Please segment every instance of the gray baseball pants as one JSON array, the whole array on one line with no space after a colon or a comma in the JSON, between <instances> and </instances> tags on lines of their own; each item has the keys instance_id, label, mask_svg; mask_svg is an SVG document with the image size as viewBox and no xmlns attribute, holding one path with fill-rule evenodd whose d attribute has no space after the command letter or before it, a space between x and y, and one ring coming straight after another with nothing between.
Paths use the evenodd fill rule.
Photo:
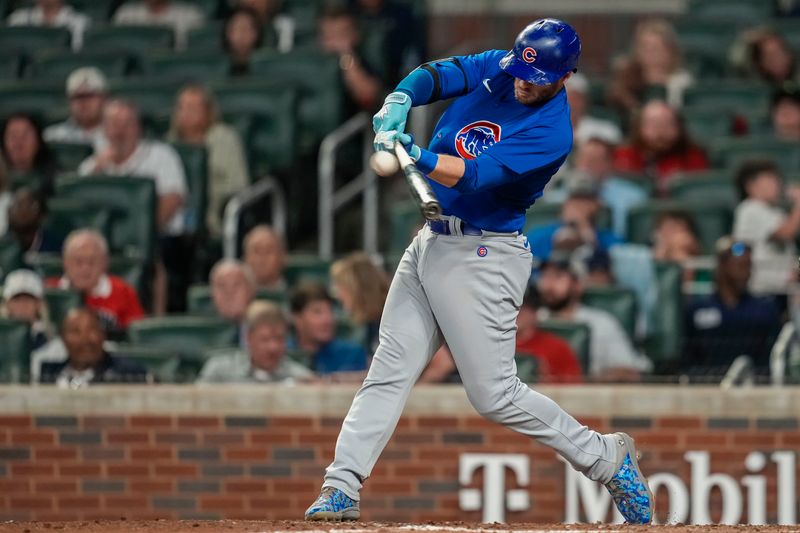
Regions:
<instances>
[{"instance_id":1,"label":"gray baseball pants","mask_svg":"<svg viewBox=\"0 0 800 533\"><path fill-rule=\"evenodd\" d=\"M613 440L581 425L549 398L527 387L516 376L515 351L516 319L531 271L532 257L526 238L515 234L493 234L486 232L481 236L435 234L426 224L405 252L391 284L380 325L379 343L366 379L354 399L337 440L334 462L326 469L324 485L340 489L351 498L358 500L362 482L368 477L395 428L411 389L435 352L445 340L450 348L470 402L481 415L537 440L558 452L576 469L595 481L608 482L614 474L617 458ZM457 218L450 217L450 228L461 228Z\"/></svg>"}]
</instances>

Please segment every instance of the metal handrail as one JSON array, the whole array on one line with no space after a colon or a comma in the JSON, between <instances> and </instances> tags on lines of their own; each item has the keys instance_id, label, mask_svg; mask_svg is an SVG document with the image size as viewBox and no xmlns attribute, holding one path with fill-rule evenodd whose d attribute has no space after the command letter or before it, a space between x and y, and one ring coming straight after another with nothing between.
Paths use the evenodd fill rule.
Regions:
<instances>
[{"instance_id":1,"label":"metal handrail","mask_svg":"<svg viewBox=\"0 0 800 533\"><path fill-rule=\"evenodd\" d=\"M367 163L372 152L372 139L370 134L371 120L367 113L363 112L352 117L324 138L320 146L318 167L319 195L318 219L319 254L322 259L329 260L333 257L335 221L336 212L348 202L360 194L363 195L363 249L368 253L373 254L377 253L378 229L378 192L376 176ZM363 171L339 190L335 190L335 172L337 153L341 146L352 138L364 132L363 158Z\"/></svg>"},{"instance_id":2,"label":"metal handrail","mask_svg":"<svg viewBox=\"0 0 800 533\"><path fill-rule=\"evenodd\" d=\"M271 208L272 221L271 226L278 235L285 238L287 215L287 211L285 195L279 183L272 177L266 176L239 192L227 202L224 210L223 221L223 252L225 258L236 258L239 233L239 218L242 211L247 207L267 196L271 196L272 203Z\"/></svg>"}]
</instances>

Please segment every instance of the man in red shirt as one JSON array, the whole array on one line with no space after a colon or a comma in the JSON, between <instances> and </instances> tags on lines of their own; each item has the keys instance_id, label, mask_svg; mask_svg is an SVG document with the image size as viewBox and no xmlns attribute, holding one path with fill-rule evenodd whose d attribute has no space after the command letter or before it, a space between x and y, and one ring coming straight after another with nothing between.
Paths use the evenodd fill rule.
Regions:
<instances>
[{"instance_id":1,"label":"man in red shirt","mask_svg":"<svg viewBox=\"0 0 800 533\"><path fill-rule=\"evenodd\" d=\"M516 350L518 354L530 355L538 360L538 383L579 383L583 381L580 364L574 352L567 342L557 336L545 331L538 329L538 323L537 312L540 305L538 292L533 287L525 295L517 320Z\"/></svg>"},{"instance_id":2,"label":"man in red shirt","mask_svg":"<svg viewBox=\"0 0 800 533\"><path fill-rule=\"evenodd\" d=\"M86 307L95 310L103 323L105 331L112 334L126 330L131 322L144 317L144 313L135 289L121 278L106 273L109 258L107 241L100 233L89 229L83 229L72 232L66 239L63 249L64 275L59 279L47 279L47 286L76 290L83 293Z\"/></svg>"}]
</instances>

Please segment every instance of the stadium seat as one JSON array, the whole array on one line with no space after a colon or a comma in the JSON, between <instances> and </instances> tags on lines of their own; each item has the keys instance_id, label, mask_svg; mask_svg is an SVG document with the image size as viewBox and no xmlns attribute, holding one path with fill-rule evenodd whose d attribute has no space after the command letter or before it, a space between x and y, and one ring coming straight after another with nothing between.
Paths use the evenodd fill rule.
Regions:
<instances>
[{"instance_id":1,"label":"stadium seat","mask_svg":"<svg viewBox=\"0 0 800 533\"><path fill-rule=\"evenodd\" d=\"M59 328L64 318L70 310L82 306L81 294L75 291L52 288L46 288L44 292L44 298L47 304L51 321L55 328Z\"/></svg>"},{"instance_id":2,"label":"stadium seat","mask_svg":"<svg viewBox=\"0 0 800 533\"><path fill-rule=\"evenodd\" d=\"M106 51L101 49L76 53L68 51L54 51L50 50L35 54L29 60L24 72L26 78L41 80L53 80L63 83L72 71L78 68L90 66L98 68L109 78L120 78L126 76L130 71L133 61L128 55L115 52Z\"/></svg>"},{"instance_id":3,"label":"stadium seat","mask_svg":"<svg viewBox=\"0 0 800 533\"><path fill-rule=\"evenodd\" d=\"M667 195L674 200L697 201L707 200L712 203L723 204L735 207L739 200L734 183L732 172L725 170L707 171L685 174L669 182L667 186Z\"/></svg>"},{"instance_id":4,"label":"stadium seat","mask_svg":"<svg viewBox=\"0 0 800 533\"><path fill-rule=\"evenodd\" d=\"M30 359L30 340L29 325L25 322L9 319L0 318L0 356L0 383L27 383L29 379Z\"/></svg>"},{"instance_id":5,"label":"stadium seat","mask_svg":"<svg viewBox=\"0 0 800 533\"><path fill-rule=\"evenodd\" d=\"M771 159L786 173L795 172L800 166L800 146L797 142L781 141L770 136L753 137L741 138L737 137L717 139L711 146L710 155L712 162L719 167L724 167L735 172L741 163L753 159Z\"/></svg>"},{"instance_id":6,"label":"stadium seat","mask_svg":"<svg viewBox=\"0 0 800 533\"><path fill-rule=\"evenodd\" d=\"M732 225L732 207L715 202L701 201L697 202L662 200L656 200L633 207L628 214L628 242L639 244L650 244L653 226L658 214L667 211L680 211L687 212L692 218L698 230L701 245L706 253L711 253L718 238L730 232Z\"/></svg>"},{"instance_id":7,"label":"stadium seat","mask_svg":"<svg viewBox=\"0 0 800 533\"><path fill-rule=\"evenodd\" d=\"M187 36L187 50L198 51L220 52L223 48L223 21L207 21L204 26L190 30Z\"/></svg>"},{"instance_id":8,"label":"stadium seat","mask_svg":"<svg viewBox=\"0 0 800 533\"><path fill-rule=\"evenodd\" d=\"M8 235L0 237L0 281L2 281L8 273L24 266L23 256L23 252L15 239Z\"/></svg>"},{"instance_id":9,"label":"stadium seat","mask_svg":"<svg viewBox=\"0 0 800 533\"><path fill-rule=\"evenodd\" d=\"M128 79L112 82L110 86L110 92L115 97L127 99L135 103L143 115L170 115L175 101L176 92L180 89L181 83L175 80L153 79Z\"/></svg>"},{"instance_id":10,"label":"stadium seat","mask_svg":"<svg viewBox=\"0 0 800 533\"><path fill-rule=\"evenodd\" d=\"M637 314L636 295L634 291L627 288L616 286L610 287L585 287L582 297L582 304L604 310L615 316L627 333L630 339L634 339L635 335Z\"/></svg>"},{"instance_id":11,"label":"stadium seat","mask_svg":"<svg viewBox=\"0 0 800 533\"><path fill-rule=\"evenodd\" d=\"M61 198L55 197L48 202L48 211L43 226L45 230L63 241L71 231L83 228L93 228L108 238L111 231L111 212L106 209L88 204L79 199L71 198Z\"/></svg>"},{"instance_id":12,"label":"stadium seat","mask_svg":"<svg viewBox=\"0 0 800 533\"><path fill-rule=\"evenodd\" d=\"M36 26L10 26L0 28L0 49L5 51L10 50L21 51L29 53L40 51L44 49L59 49L69 50L71 43L71 34L66 28L60 27Z\"/></svg>"},{"instance_id":13,"label":"stadium seat","mask_svg":"<svg viewBox=\"0 0 800 533\"><path fill-rule=\"evenodd\" d=\"M178 153L184 165L189 193L189 197L186 203L186 231L203 237L206 233L205 216L208 200L208 182L209 178L208 167L208 155L206 147L176 142L171 144Z\"/></svg>"},{"instance_id":14,"label":"stadium seat","mask_svg":"<svg viewBox=\"0 0 800 533\"><path fill-rule=\"evenodd\" d=\"M299 143L302 150L306 151L314 147L326 135L340 125L345 118L342 113L343 94L338 57L323 54L317 50L303 50L286 54L266 53L252 60L252 71L254 76L259 76L271 81L280 80L282 86L295 86L299 89L298 116L300 131Z\"/></svg>"},{"instance_id":15,"label":"stadium seat","mask_svg":"<svg viewBox=\"0 0 800 533\"><path fill-rule=\"evenodd\" d=\"M680 357L683 341L684 322L683 318L684 306L681 290L682 280L682 270L679 264L657 262L655 266L658 295L652 322L654 329L650 334L645 344L645 352L654 361L656 374L661 368L666 368Z\"/></svg>"},{"instance_id":16,"label":"stadium seat","mask_svg":"<svg viewBox=\"0 0 800 533\"><path fill-rule=\"evenodd\" d=\"M54 113L59 108L63 109L62 114L67 115L67 102L63 83L17 81L12 83L8 82L0 84L0 116L15 112L28 112L40 117L48 113Z\"/></svg>"},{"instance_id":17,"label":"stadium seat","mask_svg":"<svg viewBox=\"0 0 800 533\"><path fill-rule=\"evenodd\" d=\"M224 79L229 75L230 67L230 62L227 55L217 52L207 51L193 51L189 53L162 53L145 55L142 59L142 68L144 75L157 79L163 79L176 80L182 82L206 82L217 79Z\"/></svg>"},{"instance_id":18,"label":"stadium seat","mask_svg":"<svg viewBox=\"0 0 800 533\"><path fill-rule=\"evenodd\" d=\"M530 354L518 354L515 357L515 362L517 371L517 375L523 383L535 383L538 379L538 359Z\"/></svg>"},{"instance_id":19,"label":"stadium seat","mask_svg":"<svg viewBox=\"0 0 800 533\"><path fill-rule=\"evenodd\" d=\"M292 254L288 256L285 272L285 277L289 286L294 286L299 282L303 280L308 280L319 281L327 284L329 277L329 272L330 262L322 259L318 255Z\"/></svg>"},{"instance_id":20,"label":"stadium seat","mask_svg":"<svg viewBox=\"0 0 800 533\"><path fill-rule=\"evenodd\" d=\"M142 303L146 308L149 301L150 278L149 267L144 261L138 258L121 256L117 255L110 258L108 271L112 274L122 278L136 289Z\"/></svg>"},{"instance_id":21,"label":"stadium seat","mask_svg":"<svg viewBox=\"0 0 800 533\"><path fill-rule=\"evenodd\" d=\"M590 337L591 333L589 327L584 324L552 319L540 321L538 326L541 330L549 332L562 338L569 344L577 356L582 368L584 374L588 373L590 366Z\"/></svg>"},{"instance_id":22,"label":"stadium seat","mask_svg":"<svg viewBox=\"0 0 800 533\"><path fill-rule=\"evenodd\" d=\"M145 346L126 343L117 343L111 353L114 357L120 357L137 362L148 369L158 383L175 383L185 381L180 374L180 359L176 353L164 348L156 348L149 346Z\"/></svg>"},{"instance_id":23,"label":"stadium seat","mask_svg":"<svg viewBox=\"0 0 800 533\"><path fill-rule=\"evenodd\" d=\"M715 20L724 20L746 22L750 24L756 24L767 19L773 15L774 9L772 2L763 0L691 0L688 5L688 15L692 17L705 18Z\"/></svg>"},{"instance_id":24,"label":"stadium seat","mask_svg":"<svg viewBox=\"0 0 800 533\"><path fill-rule=\"evenodd\" d=\"M684 105L695 109L701 107L719 112L734 112L743 109L764 111L768 110L770 93L767 87L757 82L727 82L723 84L716 82L707 82L688 87L684 94Z\"/></svg>"},{"instance_id":25,"label":"stadium seat","mask_svg":"<svg viewBox=\"0 0 800 533\"><path fill-rule=\"evenodd\" d=\"M67 172L76 172L80 164L86 159L92 156L94 152L93 146L83 144L60 142L48 142L47 145L53 153L61 169Z\"/></svg>"},{"instance_id":26,"label":"stadium seat","mask_svg":"<svg viewBox=\"0 0 800 533\"><path fill-rule=\"evenodd\" d=\"M112 216L112 229L109 244L112 252L149 261L155 257L156 235L156 212L157 200L154 180L145 178L96 175L67 180L57 183L57 193L60 197L77 199L94 208L110 209Z\"/></svg>"},{"instance_id":27,"label":"stadium seat","mask_svg":"<svg viewBox=\"0 0 800 533\"><path fill-rule=\"evenodd\" d=\"M704 147L710 146L716 138L731 136L734 122L733 114L711 107L702 106L688 106L684 108L683 113L684 121L690 137L693 141Z\"/></svg>"},{"instance_id":28,"label":"stadium seat","mask_svg":"<svg viewBox=\"0 0 800 533\"><path fill-rule=\"evenodd\" d=\"M171 50L174 45L174 33L171 27L159 26L131 25L129 26L119 25L96 27L88 29L84 36L84 48L88 50L103 50L123 52L130 54L141 54L157 50Z\"/></svg>"},{"instance_id":29,"label":"stadium seat","mask_svg":"<svg viewBox=\"0 0 800 533\"><path fill-rule=\"evenodd\" d=\"M241 82L221 84L215 87L215 93L225 120L235 127L247 146L253 180L275 170L284 169L293 163L296 155L297 133L296 115L297 107L297 91L290 87L278 86L273 82Z\"/></svg>"},{"instance_id":30,"label":"stadium seat","mask_svg":"<svg viewBox=\"0 0 800 533\"><path fill-rule=\"evenodd\" d=\"M2 50L0 53L0 81L4 82L18 79L21 73L24 63L24 57L22 54L15 51Z\"/></svg>"}]
</instances>

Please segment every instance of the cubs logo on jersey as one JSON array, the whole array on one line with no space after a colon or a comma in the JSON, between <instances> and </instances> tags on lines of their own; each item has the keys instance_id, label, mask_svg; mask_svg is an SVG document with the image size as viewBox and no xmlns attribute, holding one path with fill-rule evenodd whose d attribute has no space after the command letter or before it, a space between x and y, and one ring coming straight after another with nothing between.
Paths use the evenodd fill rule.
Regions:
<instances>
[{"instance_id":1,"label":"cubs logo on jersey","mask_svg":"<svg viewBox=\"0 0 800 533\"><path fill-rule=\"evenodd\" d=\"M463 127L456 135L454 140L457 153L464 159L473 160L490 147L501 140L501 126L495 123L484 120L480 120Z\"/></svg>"}]
</instances>

